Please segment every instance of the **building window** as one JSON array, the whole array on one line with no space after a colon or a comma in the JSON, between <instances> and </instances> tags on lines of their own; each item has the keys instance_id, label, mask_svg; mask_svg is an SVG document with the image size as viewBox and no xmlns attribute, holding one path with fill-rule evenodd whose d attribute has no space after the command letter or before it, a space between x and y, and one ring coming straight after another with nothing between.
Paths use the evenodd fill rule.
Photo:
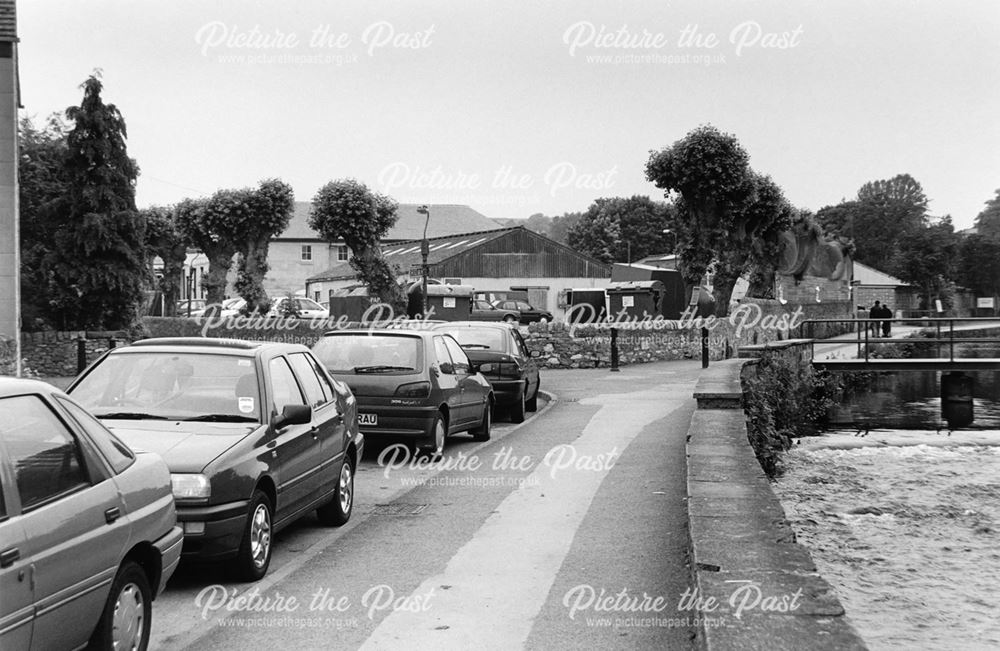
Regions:
<instances>
[{"instance_id":1,"label":"building window","mask_svg":"<svg viewBox=\"0 0 1000 651\"><path fill-rule=\"evenodd\" d=\"M337 245L337 261L349 261L349 251L347 245Z\"/></svg>"},{"instance_id":2,"label":"building window","mask_svg":"<svg viewBox=\"0 0 1000 651\"><path fill-rule=\"evenodd\" d=\"M314 291L314 295L313 297L314 299L318 304L321 300L321 291Z\"/></svg>"},{"instance_id":3,"label":"building window","mask_svg":"<svg viewBox=\"0 0 1000 651\"><path fill-rule=\"evenodd\" d=\"M301 261L312 261L312 249L311 245L301 245Z\"/></svg>"}]
</instances>

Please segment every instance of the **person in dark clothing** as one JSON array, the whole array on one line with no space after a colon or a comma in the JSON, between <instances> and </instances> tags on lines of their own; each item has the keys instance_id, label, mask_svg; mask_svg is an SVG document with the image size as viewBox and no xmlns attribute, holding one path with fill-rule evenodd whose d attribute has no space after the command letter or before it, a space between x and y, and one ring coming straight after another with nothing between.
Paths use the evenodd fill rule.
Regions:
<instances>
[{"instance_id":1,"label":"person in dark clothing","mask_svg":"<svg viewBox=\"0 0 1000 651\"><path fill-rule=\"evenodd\" d=\"M869 313L869 319L880 319L883 315L880 301L876 300ZM873 336L878 337L879 335L881 326L879 321L872 321L868 324L871 329Z\"/></svg>"},{"instance_id":2,"label":"person in dark clothing","mask_svg":"<svg viewBox=\"0 0 1000 651\"><path fill-rule=\"evenodd\" d=\"M883 337L890 337L891 327L891 320L883 320L881 323ZM893 311L886 305L882 305L881 315L887 319L893 319Z\"/></svg>"}]
</instances>

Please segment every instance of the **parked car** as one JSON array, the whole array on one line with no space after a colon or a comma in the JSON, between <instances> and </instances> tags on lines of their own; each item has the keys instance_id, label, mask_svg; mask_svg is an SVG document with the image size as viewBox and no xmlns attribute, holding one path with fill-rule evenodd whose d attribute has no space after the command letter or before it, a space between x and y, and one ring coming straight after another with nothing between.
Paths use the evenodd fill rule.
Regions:
<instances>
[{"instance_id":1,"label":"parked car","mask_svg":"<svg viewBox=\"0 0 1000 651\"><path fill-rule=\"evenodd\" d=\"M357 398L360 428L367 435L408 437L413 440L416 448L432 455L441 455L448 435L468 430L476 440L489 440L495 397L488 381L474 370L467 355L453 337L445 333L402 329L356 329L327 332L313 347L313 351L334 377L348 384Z\"/></svg>"},{"instance_id":2,"label":"parked car","mask_svg":"<svg viewBox=\"0 0 1000 651\"><path fill-rule=\"evenodd\" d=\"M470 319L478 321L502 321L510 323L517 323L520 317L519 311L510 310L500 310L486 299L477 299L472 302Z\"/></svg>"},{"instance_id":3,"label":"parked car","mask_svg":"<svg viewBox=\"0 0 1000 651\"><path fill-rule=\"evenodd\" d=\"M519 315L518 320L521 324L526 324L534 322L542 322L544 323L553 321L553 315L546 311L534 307L525 301L521 300L508 300L497 301L496 307L501 310L514 312Z\"/></svg>"},{"instance_id":4,"label":"parked car","mask_svg":"<svg viewBox=\"0 0 1000 651\"><path fill-rule=\"evenodd\" d=\"M183 533L177 522L169 472L163 460L153 453L133 452L80 405L50 385L36 381L0 377L0 525L0 649L70 649L83 647L145 649L150 637L153 600L159 595L180 561Z\"/></svg>"},{"instance_id":5,"label":"parked car","mask_svg":"<svg viewBox=\"0 0 1000 651\"><path fill-rule=\"evenodd\" d=\"M196 316L204 312L206 308L206 300L199 298L193 298L189 299L177 300L177 314L181 316Z\"/></svg>"},{"instance_id":6,"label":"parked car","mask_svg":"<svg viewBox=\"0 0 1000 651\"><path fill-rule=\"evenodd\" d=\"M354 397L345 385L333 380L309 350L302 345L202 338L145 339L107 352L70 385L68 391L132 447L160 452L170 469L178 516L184 530L184 558L227 561L237 578L256 581L266 574L271 557L273 534L298 518L316 509L322 523L336 526L346 523L352 514L355 470L365 442L358 429Z\"/></svg>"},{"instance_id":7,"label":"parked car","mask_svg":"<svg viewBox=\"0 0 1000 651\"><path fill-rule=\"evenodd\" d=\"M279 297L273 300L271 307L268 313L270 315L283 315L285 312L285 306L288 300L293 301L295 313L301 318L326 318L329 314L328 309L319 303L311 299L303 297Z\"/></svg>"},{"instance_id":8,"label":"parked car","mask_svg":"<svg viewBox=\"0 0 1000 651\"><path fill-rule=\"evenodd\" d=\"M538 364L530 355L526 344L517 328L504 323L470 322L441 323L433 325L431 329L451 334L467 354L472 364L491 384L497 406L507 408L512 422L519 423L524 421L526 411L536 411L540 382Z\"/></svg>"}]
</instances>

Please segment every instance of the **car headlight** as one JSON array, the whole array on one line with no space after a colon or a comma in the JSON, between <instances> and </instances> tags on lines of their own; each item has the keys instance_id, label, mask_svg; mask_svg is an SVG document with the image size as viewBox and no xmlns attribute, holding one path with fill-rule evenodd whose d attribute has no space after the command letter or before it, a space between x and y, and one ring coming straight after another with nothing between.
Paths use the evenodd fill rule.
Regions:
<instances>
[{"instance_id":1,"label":"car headlight","mask_svg":"<svg viewBox=\"0 0 1000 651\"><path fill-rule=\"evenodd\" d=\"M176 500L189 499L206 499L210 497L211 491L210 483L207 477L201 474L171 474L172 492Z\"/></svg>"}]
</instances>

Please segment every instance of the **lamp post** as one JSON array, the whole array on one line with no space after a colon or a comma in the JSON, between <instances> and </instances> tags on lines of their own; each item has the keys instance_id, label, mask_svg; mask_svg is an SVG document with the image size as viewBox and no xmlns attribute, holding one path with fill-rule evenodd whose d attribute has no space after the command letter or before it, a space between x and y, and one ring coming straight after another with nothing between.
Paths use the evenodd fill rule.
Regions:
<instances>
[{"instance_id":1,"label":"lamp post","mask_svg":"<svg viewBox=\"0 0 1000 651\"><path fill-rule=\"evenodd\" d=\"M421 252L422 264L421 268L422 282L422 317L426 318L428 310L427 284L429 245L427 238L427 229L429 221L430 212L427 205L422 205L417 208L417 213L425 215L425 222L421 244Z\"/></svg>"}]
</instances>

